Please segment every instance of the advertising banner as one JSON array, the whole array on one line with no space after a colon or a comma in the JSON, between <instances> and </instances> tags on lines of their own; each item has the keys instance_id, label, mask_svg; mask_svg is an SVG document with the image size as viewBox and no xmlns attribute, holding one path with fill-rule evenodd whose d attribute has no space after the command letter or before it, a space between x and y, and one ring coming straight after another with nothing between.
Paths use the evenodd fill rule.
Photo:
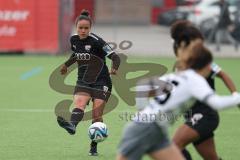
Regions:
<instances>
[{"instance_id":1,"label":"advertising banner","mask_svg":"<svg viewBox=\"0 0 240 160\"><path fill-rule=\"evenodd\" d=\"M54 54L58 51L59 45L59 6L60 4L58 0L0 0L0 51L16 51L39 52L43 52L47 53Z\"/></svg>"}]
</instances>

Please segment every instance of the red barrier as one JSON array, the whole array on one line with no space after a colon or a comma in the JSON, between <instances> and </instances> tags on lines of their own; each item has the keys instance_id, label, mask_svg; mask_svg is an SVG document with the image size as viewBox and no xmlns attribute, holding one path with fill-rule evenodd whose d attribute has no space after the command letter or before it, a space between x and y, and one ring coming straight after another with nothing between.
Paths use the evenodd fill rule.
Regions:
<instances>
[{"instance_id":1,"label":"red barrier","mask_svg":"<svg viewBox=\"0 0 240 160\"><path fill-rule=\"evenodd\" d=\"M160 3L160 1L156 1L159 3L155 3L159 5L155 6L154 5L152 6L151 15L151 20L152 24L157 24L157 19L159 15L163 12L168 10L171 9L175 8L176 6L177 5L175 0L163 0L163 3Z\"/></svg>"},{"instance_id":2,"label":"red barrier","mask_svg":"<svg viewBox=\"0 0 240 160\"><path fill-rule=\"evenodd\" d=\"M60 15L60 5L62 1L56 0L0 0L0 51L15 51L40 52L55 54L60 51L60 44L61 24L59 23ZM70 32L70 27L67 31Z\"/></svg>"}]
</instances>

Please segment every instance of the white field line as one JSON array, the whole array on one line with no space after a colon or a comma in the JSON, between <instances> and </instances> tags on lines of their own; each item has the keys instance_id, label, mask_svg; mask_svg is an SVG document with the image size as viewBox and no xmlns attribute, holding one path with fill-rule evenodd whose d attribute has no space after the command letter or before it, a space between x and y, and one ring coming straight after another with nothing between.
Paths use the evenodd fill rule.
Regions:
<instances>
[{"instance_id":1,"label":"white field line","mask_svg":"<svg viewBox=\"0 0 240 160\"><path fill-rule=\"evenodd\" d=\"M21 108L15 109L17 108L8 109L2 108L4 109L0 109L0 112L23 112L30 113L28 112L33 113L50 113L51 111L51 113L55 111L52 109L31 109Z\"/></svg>"},{"instance_id":2,"label":"white field line","mask_svg":"<svg viewBox=\"0 0 240 160\"><path fill-rule=\"evenodd\" d=\"M0 108L0 112L21 112L25 113L23 112L30 113L53 113L55 112L54 109L34 109L18 108L10 108L12 109L6 108ZM126 113L133 114L136 112L129 110L131 111L127 110L115 111L114 110L111 112L120 113L124 113L122 114ZM224 114L236 115L240 115L240 111L238 112L237 112L234 110L230 112L225 112Z\"/></svg>"}]
</instances>

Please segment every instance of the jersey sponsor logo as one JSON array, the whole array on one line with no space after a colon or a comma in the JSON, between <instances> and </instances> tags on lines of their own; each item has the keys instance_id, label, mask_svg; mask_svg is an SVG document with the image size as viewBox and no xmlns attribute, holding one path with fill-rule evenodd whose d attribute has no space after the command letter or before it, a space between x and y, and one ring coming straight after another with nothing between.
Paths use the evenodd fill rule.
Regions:
<instances>
[{"instance_id":1,"label":"jersey sponsor logo","mask_svg":"<svg viewBox=\"0 0 240 160\"><path fill-rule=\"evenodd\" d=\"M85 50L89 52L91 48L91 45L85 45Z\"/></svg>"},{"instance_id":2,"label":"jersey sponsor logo","mask_svg":"<svg viewBox=\"0 0 240 160\"><path fill-rule=\"evenodd\" d=\"M30 16L30 12L27 10L22 10L24 11L18 10L0 10L0 21L26 21L29 16Z\"/></svg>"},{"instance_id":3,"label":"jersey sponsor logo","mask_svg":"<svg viewBox=\"0 0 240 160\"><path fill-rule=\"evenodd\" d=\"M75 53L76 57L77 55L77 60L90 60L91 59L91 55L88 53Z\"/></svg>"}]
</instances>

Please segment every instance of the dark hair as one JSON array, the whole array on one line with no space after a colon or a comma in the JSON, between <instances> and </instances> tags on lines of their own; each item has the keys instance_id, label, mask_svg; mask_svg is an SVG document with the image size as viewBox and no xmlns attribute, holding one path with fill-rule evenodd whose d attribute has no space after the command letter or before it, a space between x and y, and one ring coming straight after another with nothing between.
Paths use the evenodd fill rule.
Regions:
<instances>
[{"instance_id":1,"label":"dark hair","mask_svg":"<svg viewBox=\"0 0 240 160\"><path fill-rule=\"evenodd\" d=\"M170 32L171 36L174 40L177 39L179 33L183 31L181 30L184 30L187 26L191 26L192 25L191 22L190 22L186 20L179 20L177 21L171 25L171 27Z\"/></svg>"},{"instance_id":2,"label":"dark hair","mask_svg":"<svg viewBox=\"0 0 240 160\"><path fill-rule=\"evenodd\" d=\"M195 70L199 70L203 68L209 64L213 61L213 57L210 51L204 46L202 42L198 41L197 43L196 41L190 49L190 52L192 52L188 59L187 58L186 62L185 62L188 68L191 68Z\"/></svg>"},{"instance_id":3,"label":"dark hair","mask_svg":"<svg viewBox=\"0 0 240 160\"><path fill-rule=\"evenodd\" d=\"M177 54L177 49L183 41L187 47L189 45L191 41L198 39L200 39L204 40L203 36L199 30L190 22L186 20L179 20L172 25L170 33L171 33L171 37L173 38L174 42L173 47L175 55Z\"/></svg>"},{"instance_id":4,"label":"dark hair","mask_svg":"<svg viewBox=\"0 0 240 160\"><path fill-rule=\"evenodd\" d=\"M92 24L92 19L91 19L89 11L85 9L84 8L81 12L81 13L76 19L75 24L76 26L78 22L82 20L86 20L90 22L90 27Z\"/></svg>"}]
</instances>

